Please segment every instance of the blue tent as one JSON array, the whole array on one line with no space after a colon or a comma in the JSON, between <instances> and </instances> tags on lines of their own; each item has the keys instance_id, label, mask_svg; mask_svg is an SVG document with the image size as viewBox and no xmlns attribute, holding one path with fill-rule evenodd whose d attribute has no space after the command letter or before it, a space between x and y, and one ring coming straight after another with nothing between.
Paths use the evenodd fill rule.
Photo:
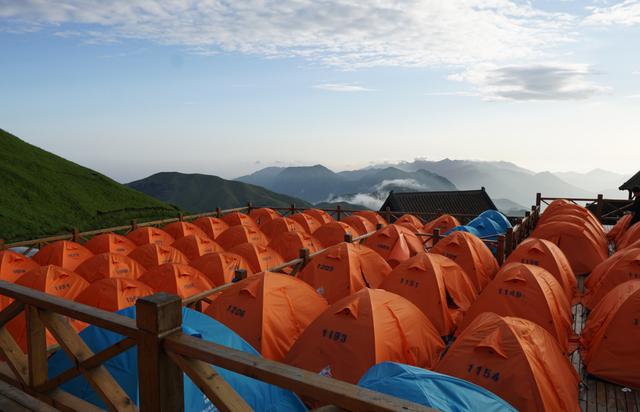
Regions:
<instances>
[{"instance_id":1,"label":"blue tent","mask_svg":"<svg viewBox=\"0 0 640 412\"><path fill-rule=\"evenodd\" d=\"M477 229L471 226L467 225L460 225L462 226L457 226L451 229L443 235L445 235L446 236L456 231L459 231L468 232L476 236L480 237L480 235Z\"/></svg>"},{"instance_id":2,"label":"blue tent","mask_svg":"<svg viewBox=\"0 0 640 412\"><path fill-rule=\"evenodd\" d=\"M479 411L487 412L510 411L517 411L512 406L486 389L461 379L412 366L391 362L384 362L370 368L360 380L358 385L362 387L387 394L446 412Z\"/></svg>"},{"instance_id":3,"label":"blue tent","mask_svg":"<svg viewBox=\"0 0 640 412\"><path fill-rule=\"evenodd\" d=\"M513 228L511 224L505 215L498 211L494 210L486 210L477 217L484 217L490 219L494 222L498 224L502 229L502 233L506 233L509 228Z\"/></svg>"},{"instance_id":4,"label":"blue tent","mask_svg":"<svg viewBox=\"0 0 640 412\"><path fill-rule=\"evenodd\" d=\"M490 219L486 217L478 216L467 224L477 230L479 236L483 239L492 240L496 240L498 235L506 233L499 224Z\"/></svg>"},{"instance_id":5,"label":"blue tent","mask_svg":"<svg viewBox=\"0 0 640 412\"><path fill-rule=\"evenodd\" d=\"M291 392L224 369L215 367L216 371L223 377L254 410L268 412L285 411L302 411L306 409L297 396ZM235 333L222 324L206 315L187 308L183 308L183 332L219 344L259 356L257 351ZM105 362L104 365L137 405L138 398L137 347L134 347ZM123 339L122 335L94 326L90 326L79 334L95 354L96 353ZM213 411L217 410L185 374L184 377L185 411ZM102 408L106 407L85 378L80 376L62 385L62 389L67 391ZM53 377L72 366L69 358L64 351L58 350L49 360L49 377ZM129 307L117 313L135 319L135 307Z\"/></svg>"}]
</instances>

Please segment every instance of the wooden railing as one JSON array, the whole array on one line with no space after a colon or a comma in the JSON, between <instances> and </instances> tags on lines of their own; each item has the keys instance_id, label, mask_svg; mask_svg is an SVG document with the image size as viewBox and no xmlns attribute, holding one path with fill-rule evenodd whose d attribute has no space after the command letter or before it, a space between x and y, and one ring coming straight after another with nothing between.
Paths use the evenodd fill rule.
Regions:
<instances>
[{"instance_id":1,"label":"wooden railing","mask_svg":"<svg viewBox=\"0 0 640 412\"><path fill-rule=\"evenodd\" d=\"M0 379L63 411L97 411L99 408L61 389L62 384L79 376L85 377L109 411L136 411L138 408L104 365L106 361L133 347L138 346L138 365L139 411L182 411L184 399L182 373L186 373L216 407L222 411L250 411L249 406L210 365L215 365L292 391L302 396L321 400L343 410L396 411L428 411L423 406L322 376L203 340L182 334L182 300L176 296L162 293L138 299L136 303L136 320L77 303L0 280L0 294L15 300L0 313L0 351L5 359L0 364ZM69 317L123 335L121 341L94 354L69 321ZM72 361L69 369L53 377L48 377L46 330L50 333ZM26 315L27 331L27 354L23 352L5 326L18 315Z\"/></svg>"},{"instance_id":2,"label":"wooden railing","mask_svg":"<svg viewBox=\"0 0 640 412\"><path fill-rule=\"evenodd\" d=\"M598 194L596 198L589 198L567 197L562 198L558 197L548 197L544 196L540 193L536 193L536 206L542 208L550 204L551 201L563 199L577 204L582 203L599 219L602 224L607 224L611 225L616 223L617 221L632 204L633 200L623 199L606 199L602 194Z\"/></svg>"}]
</instances>

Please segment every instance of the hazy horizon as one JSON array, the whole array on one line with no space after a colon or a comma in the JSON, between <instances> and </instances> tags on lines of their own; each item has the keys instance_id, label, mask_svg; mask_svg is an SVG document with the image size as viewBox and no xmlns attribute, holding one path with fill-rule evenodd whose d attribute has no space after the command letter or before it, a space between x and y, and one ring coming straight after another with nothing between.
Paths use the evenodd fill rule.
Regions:
<instances>
[{"instance_id":1,"label":"hazy horizon","mask_svg":"<svg viewBox=\"0 0 640 412\"><path fill-rule=\"evenodd\" d=\"M607 0L563 1L539 0L451 1L385 0L375 3L332 0L321 3L311 1L219 2L145 0L141 2L80 0L63 0L55 2L0 0L0 88L5 98L0 101L0 127L33 144L124 182L138 179L160 171L200 172L232 179L266 166L322 164L335 171L357 169L373 164L420 157L509 161L533 171L587 171L599 168L626 175L637 172L640 124L640 53L640 0Z\"/></svg>"}]
</instances>

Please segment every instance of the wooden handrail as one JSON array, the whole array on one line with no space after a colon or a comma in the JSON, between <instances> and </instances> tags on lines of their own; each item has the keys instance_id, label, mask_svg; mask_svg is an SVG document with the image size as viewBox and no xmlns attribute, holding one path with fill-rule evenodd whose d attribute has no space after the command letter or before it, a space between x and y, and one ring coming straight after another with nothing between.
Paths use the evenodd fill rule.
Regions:
<instances>
[{"instance_id":1,"label":"wooden handrail","mask_svg":"<svg viewBox=\"0 0 640 412\"><path fill-rule=\"evenodd\" d=\"M330 403L351 411L359 411L363 410L376 412L405 411L435 411L424 406L333 379L234 349L190 336L182 334L177 334L167 337L164 341L164 349L171 353L204 362L266 382L324 402Z\"/></svg>"},{"instance_id":2,"label":"wooden handrail","mask_svg":"<svg viewBox=\"0 0 640 412\"><path fill-rule=\"evenodd\" d=\"M141 333L136 326L135 320L129 318L118 314L109 312L90 306L68 300L19 285L0 280L0 295L8 296L23 303L40 309L47 310L75 319L136 339Z\"/></svg>"}]
</instances>

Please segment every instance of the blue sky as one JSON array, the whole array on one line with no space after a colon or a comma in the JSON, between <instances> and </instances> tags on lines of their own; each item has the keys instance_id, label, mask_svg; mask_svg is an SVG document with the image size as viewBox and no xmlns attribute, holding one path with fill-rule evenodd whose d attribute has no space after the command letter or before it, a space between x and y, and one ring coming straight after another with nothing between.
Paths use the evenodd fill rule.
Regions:
<instances>
[{"instance_id":1,"label":"blue sky","mask_svg":"<svg viewBox=\"0 0 640 412\"><path fill-rule=\"evenodd\" d=\"M357 168L384 161L451 158L511 161L537 171L588 170L598 167L628 174L637 171L640 138L640 1L382 0L374 3L343 0L216 1L194 0L179 1L0 0L0 126L25 140L126 182L163 170L210 173L230 178L270 165L324 164L336 170Z\"/></svg>"}]
</instances>

